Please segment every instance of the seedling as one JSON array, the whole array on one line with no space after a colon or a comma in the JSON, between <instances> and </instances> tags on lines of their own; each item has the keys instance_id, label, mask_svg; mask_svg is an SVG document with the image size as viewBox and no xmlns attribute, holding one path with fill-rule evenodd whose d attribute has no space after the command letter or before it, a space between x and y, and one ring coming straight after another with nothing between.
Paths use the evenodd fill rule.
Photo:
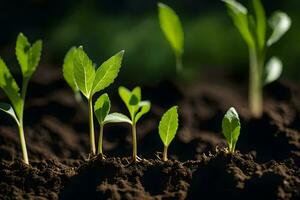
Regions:
<instances>
[{"instance_id":1,"label":"seedling","mask_svg":"<svg viewBox=\"0 0 300 200\"><path fill-rule=\"evenodd\" d=\"M240 122L238 114L235 109L236 108L231 107L226 113L222 121L222 130L223 134L225 137L229 148L229 152L232 153L236 152L235 151L236 144L238 140L239 134L240 136L240 131L241 125L240 127Z\"/></svg>"},{"instance_id":2,"label":"seedling","mask_svg":"<svg viewBox=\"0 0 300 200\"><path fill-rule=\"evenodd\" d=\"M159 134L162 141L164 145L163 157L163 161L167 161L168 159L167 155L168 147L173 139L175 137L178 126L178 117L177 106L173 106L166 112L164 114L159 124Z\"/></svg>"},{"instance_id":3,"label":"seedling","mask_svg":"<svg viewBox=\"0 0 300 200\"><path fill-rule=\"evenodd\" d=\"M118 91L121 98L125 104L129 112L130 116L130 118L120 113L113 113L107 116L105 120L108 122L123 122L128 123L131 125L132 129L132 142L133 146L132 157L133 162L137 162L141 159L137 156L137 149L136 128L136 124L140 118L150 110L151 104L149 101L141 101L141 91L140 87L136 87L131 91L130 91L126 88L121 86Z\"/></svg>"},{"instance_id":4,"label":"seedling","mask_svg":"<svg viewBox=\"0 0 300 200\"><path fill-rule=\"evenodd\" d=\"M265 12L260 0L252 0L253 5L254 15L249 14L246 7L234 0L223 0L226 4L228 8L228 12L237 28L248 46L249 52L250 67L249 74L249 107L254 117L261 117L263 110L263 95L262 89L264 84L270 83L278 79L282 71L282 62L276 57L272 57L264 69L265 61L266 50L275 43L287 32L290 27L291 23L289 16L285 13L277 10L269 19L269 24L273 31L269 38L266 41L266 33L267 29Z\"/></svg>"},{"instance_id":5,"label":"seedling","mask_svg":"<svg viewBox=\"0 0 300 200\"><path fill-rule=\"evenodd\" d=\"M176 58L176 68L177 72L181 71L182 69L182 55L184 51L184 35L181 23L179 18L173 9L166 5L162 3L158 3L158 13L160 26L166 38L170 44L172 48Z\"/></svg>"},{"instance_id":6,"label":"seedling","mask_svg":"<svg viewBox=\"0 0 300 200\"><path fill-rule=\"evenodd\" d=\"M0 86L3 90L9 99L12 105L5 103L0 103L0 109L10 115L16 122L18 127L23 159L26 164L29 164L23 125L23 120L24 106L27 88L30 79L36 70L37 67L40 60L42 48L42 41L38 40L31 45L26 37L21 33L17 36L16 49L16 56L20 66L22 74L22 86L21 90L13 77L4 61L0 57Z\"/></svg>"},{"instance_id":7,"label":"seedling","mask_svg":"<svg viewBox=\"0 0 300 200\"><path fill-rule=\"evenodd\" d=\"M88 101L89 114L89 118L90 138L91 151L94 155L96 152L94 131L93 112L93 106L92 99L94 94L104 89L114 82L114 80L117 76L120 68L124 52L124 50L119 52L101 64L101 65L96 71L93 64L93 63L84 51L82 47L80 47L73 51L73 71L74 79L71 78L70 81L75 80L75 84L78 88L81 93L85 96Z\"/></svg>"}]
</instances>

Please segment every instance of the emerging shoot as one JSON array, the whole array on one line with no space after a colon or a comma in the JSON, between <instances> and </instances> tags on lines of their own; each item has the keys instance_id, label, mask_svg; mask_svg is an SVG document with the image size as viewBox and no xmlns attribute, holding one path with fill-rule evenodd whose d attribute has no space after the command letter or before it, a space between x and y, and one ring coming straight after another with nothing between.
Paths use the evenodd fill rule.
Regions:
<instances>
[{"instance_id":1,"label":"emerging shoot","mask_svg":"<svg viewBox=\"0 0 300 200\"><path fill-rule=\"evenodd\" d=\"M113 113L109 115L106 119L107 121L112 122L125 122L131 124L132 130L132 142L133 146L132 157L133 162L135 162L139 161L139 157L137 155L137 145L136 128L136 124L141 117L148 112L149 112L151 105L149 101L141 101L141 91L140 87L136 87L131 91L130 91L126 88L121 86L118 91L121 98L125 104L128 110L130 115L130 119L124 115L119 113Z\"/></svg>"},{"instance_id":2,"label":"emerging shoot","mask_svg":"<svg viewBox=\"0 0 300 200\"><path fill-rule=\"evenodd\" d=\"M89 116L90 139L91 151L94 154L96 154L95 138L94 133L93 110L93 106L92 99L94 94L104 89L113 83L118 74L121 64L124 52L123 50L119 52L101 64L101 65L96 71L95 69L93 63L84 51L82 47L78 47L73 54L73 71L75 83L79 90L86 98L88 100ZM71 81L74 79L70 79Z\"/></svg>"},{"instance_id":3,"label":"emerging shoot","mask_svg":"<svg viewBox=\"0 0 300 200\"><path fill-rule=\"evenodd\" d=\"M238 114L235 109L236 108L231 107L226 113L222 121L222 130L223 134L225 137L228 145L229 151L229 152L233 154L235 151L236 144L239 136L240 135L240 131L241 125L240 127L240 122Z\"/></svg>"},{"instance_id":4,"label":"emerging shoot","mask_svg":"<svg viewBox=\"0 0 300 200\"><path fill-rule=\"evenodd\" d=\"M261 117L263 110L263 96L262 91L263 85L277 80L282 71L282 63L278 58L272 57L268 63L267 67L265 67L265 57L267 49L276 42L287 32L291 25L291 21L288 15L280 11L276 11L269 19L269 24L272 30L272 33L268 39L266 39L267 27L265 12L260 0L252 0L253 6L254 14L249 14L246 7L234 0L222 0L227 4L228 12L238 30L248 46L249 52L249 98L249 107L254 117Z\"/></svg>"},{"instance_id":5,"label":"emerging shoot","mask_svg":"<svg viewBox=\"0 0 300 200\"><path fill-rule=\"evenodd\" d=\"M16 49L16 56L18 61L21 68L22 76L22 85L21 90L13 77L10 72L4 61L0 57L0 86L3 90L9 99L12 105L5 103L0 103L0 109L10 115L16 122L18 126L23 159L26 164L29 164L25 138L24 133L23 120L24 106L27 88L30 79L36 70L37 67L40 60L42 48L42 41L38 40L31 45L26 37L21 33L17 36Z\"/></svg>"},{"instance_id":6,"label":"emerging shoot","mask_svg":"<svg viewBox=\"0 0 300 200\"><path fill-rule=\"evenodd\" d=\"M177 131L178 125L178 117L177 106L173 106L166 112L164 114L159 124L159 134L162 141L164 145L163 157L163 161L167 161L168 159L167 155L168 147L175 136Z\"/></svg>"},{"instance_id":7,"label":"emerging shoot","mask_svg":"<svg viewBox=\"0 0 300 200\"><path fill-rule=\"evenodd\" d=\"M160 26L166 38L170 44L172 48L176 58L176 68L177 72L181 71L182 69L182 55L184 51L184 35L181 23L179 18L173 9L172 9L168 6L162 3L158 3L158 13Z\"/></svg>"}]
</instances>

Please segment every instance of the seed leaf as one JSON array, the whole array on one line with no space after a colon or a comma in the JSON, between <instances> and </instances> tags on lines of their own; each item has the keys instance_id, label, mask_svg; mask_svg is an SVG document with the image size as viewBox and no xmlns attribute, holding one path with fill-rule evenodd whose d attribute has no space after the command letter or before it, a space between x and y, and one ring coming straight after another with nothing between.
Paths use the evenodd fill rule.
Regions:
<instances>
[{"instance_id":1,"label":"seed leaf","mask_svg":"<svg viewBox=\"0 0 300 200\"><path fill-rule=\"evenodd\" d=\"M10 104L2 102L0 102L0 110L1 110L8 114L15 120L18 125L19 123L19 122L17 118L13 109Z\"/></svg>"},{"instance_id":2,"label":"seed leaf","mask_svg":"<svg viewBox=\"0 0 300 200\"><path fill-rule=\"evenodd\" d=\"M279 78L282 72L282 63L280 59L276 57L272 57L268 62L266 65L266 73L265 84L271 83Z\"/></svg>"},{"instance_id":3,"label":"seed leaf","mask_svg":"<svg viewBox=\"0 0 300 200\"><path fill-rule=\"evenodd\" d=\"M267 45L270 46L278 41L289 29L291 25L291 20L289 16L285 13L280 11L276 11L272 16L269 21L269 23L273 31L272 35L270 37L267 42Z\"/></svg>"},{"instance_id":4,"label":"seed leaf","mask_svg":"<svg viewBox=\"0 0 300 200\"><path fill-rule=\"evenodd\" d=\"M121 122L132 124L131 120L126 116L120 113L110 113L112 114L108 114L105 118L104 122L103 122L104 124L111 123L123 123Z\"/></svg>"},{"instance_id":5,"label":"seed leaf","mask_svg":"<svg viewBox=\"0 0 300 200\"><path fill-rule=\"evenodd\" d=\"M172 9L168 6L162 3L158 3L158 10L160 26L165 36L173 49L174 52L176 56L181 56L184 50L184 35L181 23L179 18L173 9Z\"/></svg>"},{"instance_id":6,"label":"seed leaf","mask_svg":"<svg viewBox=\"0 0 300 200\"><path fill-rule=\"evenodd\" d=\"M229 147L229 151L233 153L235 149L236 143L238 139L240 132L240 122L238 114L234 108L232 106L226 113L222 121L222 131L227 141Z\"/></svg>"},{"instance_id":7,"label":"seed leaf","mask_svg":"<svg viewBox=\"0 0 300 200\"><path fill-rule=\"evenodd\" d=\"M103 123L103 122L105 118L108 114L110 110L111 106L110 100L108 95L105 93L100 96L95 103L94 107L94 111L97 119L100 124Z\"/></svg>"},{"instance_id":8,"label":"seed leaf","mask_svg":"<svg viewBox=\"0 0 300 200\"><path fill-rule=\"evenodd\" d=\"M177 106L173 106L163 115L161 120L159 124L159 134L162 141L165 146L168 147L171 142L174 138L175 137L178 126L178 117Z\"/></svg>"},{"instance_id":9,"label":"seed leaf","mask_svg":"<svg viewBox=\"0 0 300 200\"><path fill-rule=\"evenodd\" d=\"M140 111L136 114L135 119L135 123L137 123L137 122L142 116L148 112L149 112L151 105L152 104L148 101L141 101L139 104Z\"/></svg>"},{"instance_id":10,"label":"seed leaf","mask_svg":"<svg viewBox=\"0 0 300 200\"><path fill-rule=\"evenodd\" d=\"M16 112L17 116L21 116L23 101L19 93L20 90L19 87L11 74L4 61L0 58L0 86L8 97L12 104Z\"/></svg>"},{"instance_id":11,"label":"seed leaf","mask_svg":"<svg viewBox=\"0 0 300 200\"><path fill-rule=\"evenodd\" d=\"M110 58L106 61L97 69L94 81L93 82L92 91L92 95L101 90L102 90L107 87L112 83L113 83L115 79L118 75L120 69L123 56L124 52L124 50L122 50Z\"/></svg>"},{"instance_id":12,"label":"seed leaf","mask_svg":"<svg viewBox=\"0 0 300 200\"><path fill-rule=\"evenodd\" d=\"M121 86L118 91L121 98L125 104L130 114L131 119L134 119L134 117L139 108L139 104L141 97L141 91L140 87L137 87L132 90L132 92L126 88Z\"/></svg>"},{"instance_id":13,"label":"seed leaf","mask_svg":"<svg viewBox=\"0 0 300 200\"><path fill-rule=\"evenodd\" d=\"M253 37L249 28L248 19L248 9L238 2L237 2L234 0L223 0L223 2L225 2L228 9L228 12L232 19L235 25L239 31L245 41L249 47L254 48L255 46L254 38Z\"/></svg>"},{"instance_id":14,"label":"seed leaf","mask_svg":"<svg viewBox=\"0 0 300 200\"><path fill-rule=\"evenodd\" d=\"M261 0L253 0L253 6L255 14L256 22L256 33L257 35L259 48L262 50L265 46L265 42L266 28L266 18L264 9L262 5Z\"/></svg>"},{"instance_id":15,"label":"seed leaf","mask_svg":"<svg viewBox=\"0 0 300 200\"><path fill-rule=\"evenodd\" d=\"M95 70L92 62L84 51L82 47L79 47L76 51L75 53L73 62L74 66L73 71L74 69L74 75L76 84L80 90L83 94L85 96L89 99L91 92L95 75Z\"/></svg>"},{"instance_id":16,"label":"seed leaf","mask_svg":"<svg viewBox=\"0 0 300 200\"><path fill-rule=\"evenodd\" d=\"M78 91L79 89L76 84L74 74L74 70L73 72L74 67L73 63L74 57L76 51L76 47L72 47L67 53L65 56L63 66L63 74L64 78L68 84L74 92Z\"/></svg>"}]
</instances>

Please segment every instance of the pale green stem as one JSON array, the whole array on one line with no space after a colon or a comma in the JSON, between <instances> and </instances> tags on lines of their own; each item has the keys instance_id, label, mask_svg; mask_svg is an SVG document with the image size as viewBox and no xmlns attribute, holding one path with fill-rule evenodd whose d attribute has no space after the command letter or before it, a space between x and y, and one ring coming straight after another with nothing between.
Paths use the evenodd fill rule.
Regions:
<instances>
[{"instance_id":1,"label":"pale green stem","mask_svg":"<svg viewBox=\"0 0 300 200\"><path fill-rule=\"evenodd\" d=\"M262 116L263 108L263 101L262 80L262 61L260 61L259 57L257 54L256 50L252 48L252 50L250 47L249 55L250 59L249 78L249 107L251 112L254 117L258 118Z\"/></svg>"},{"instance_id":2,"label":"pale green stem","mask_svg":"<svg viewBox=\"0 0 300 200\"><path fill-rule=\"evenodd\" d=\"M176 69L177 73L181 72L183 67L182 63L182 59L180 55L176 55Z\"/></svg>"},{"instance_id":3,"label":"pale green stem","mask_svg":"<svg viewBox=\"0 0 300 200\"><path fill-rule=\"evenodd\" d=\"M168 159L167 155L168 149L168 147L166 146L164 146L163 157L163 161L167 161Z\"/></svg>"},{"instance_id":4,"label":"pale green stem","mask_svg":"<svg viewBox=\"0 0 300 200\"><path fill-rule=\"evenodd\" d=\"M22 150L23 157L24 163L28 164L29 166L29 161L27 152L26 143L25 136L24 138L23 122L20 122L20 124L18 124L19 132L20 141Z\"/></svg>"},{"instance_id":5,"label":"pale green stem","mask_svg":"<svg viewBox=\"0 0 300 200\"><path fill-rule=\"evenodd\" d=\"M103 147L103 128L104 126L101 122L100 124L100 130L98 144L98 154L103 154L102 145Z\"/></svg>"},{"instance_id":6,"label":"pale green stem","mask_svg":"<svg viewBox=\"0 0 300 200\"><path fill-rule=\"evenodd\" d=\"M132 124L132 143L133 145L132 158L135 163L137 160L137 144L136 129L136 124L134 124L136 123Z\"/></svg>"},{"instance_id":7,"label":"pale green stem","mask_svg":"<svg viewBox=\"0 0 300 200\"><path fill-rule=\"evenodd\" d=\"M88 100L89 108L89 122L90 134L90 138L91 152L94 154L96 154L95 140L94 131L93 113L93 107L92 98L91 96Z\"/></svg>"}]
</instances>

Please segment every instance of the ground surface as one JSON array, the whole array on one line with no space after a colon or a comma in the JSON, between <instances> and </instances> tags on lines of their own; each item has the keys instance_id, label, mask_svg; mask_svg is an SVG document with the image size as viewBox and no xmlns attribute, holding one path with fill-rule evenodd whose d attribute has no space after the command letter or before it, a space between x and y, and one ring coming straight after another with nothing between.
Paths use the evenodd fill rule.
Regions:
<instances>
[{"instance_id":1,"label":"ground surface","mask_svg":"<svg viewBox=\"0 0 300 200\"><path fill-rule=\"evenodd\" d=\"M87 112L84 105L76 103L71 92L65 84L60 75L60 71L50 70L42 70L30 85L25 116L25 128L27 143L31 165L26 167L20 160L21 154L17 130L12 121L1 113L0 136L0 199L195 199L218 199L222 198L241 199L300 199L300 88L287 81L280 81L265 87L265 105L263 118L253 120L247 108L247 98L246 82L234 76L205 72L200 81L189 85L176 85L171 82L161 82L160 87L148 86L142 88L143 98L151 100L152 104L151 112L141 120L137 127L138 133L138 145L139 154L144 160L137 164L131 164L128 156L131 155L131 139L128 126L124 125L106 126L104 133L104 149L107 159L103 160L99 157L89 157ZM179 105L180 113L180 125L178 134L169 149L171 161L163 162L158 159L162 147L157 128L160 117L171 105ZM225 142L221 134L221 121L224 114L230 106L235 106L240 114L242 126L240 139L237 145L239 152L232 156L224 152ZM111 93L113 111L126 111L116 94Z\"/></svg>"}]
</instances>

